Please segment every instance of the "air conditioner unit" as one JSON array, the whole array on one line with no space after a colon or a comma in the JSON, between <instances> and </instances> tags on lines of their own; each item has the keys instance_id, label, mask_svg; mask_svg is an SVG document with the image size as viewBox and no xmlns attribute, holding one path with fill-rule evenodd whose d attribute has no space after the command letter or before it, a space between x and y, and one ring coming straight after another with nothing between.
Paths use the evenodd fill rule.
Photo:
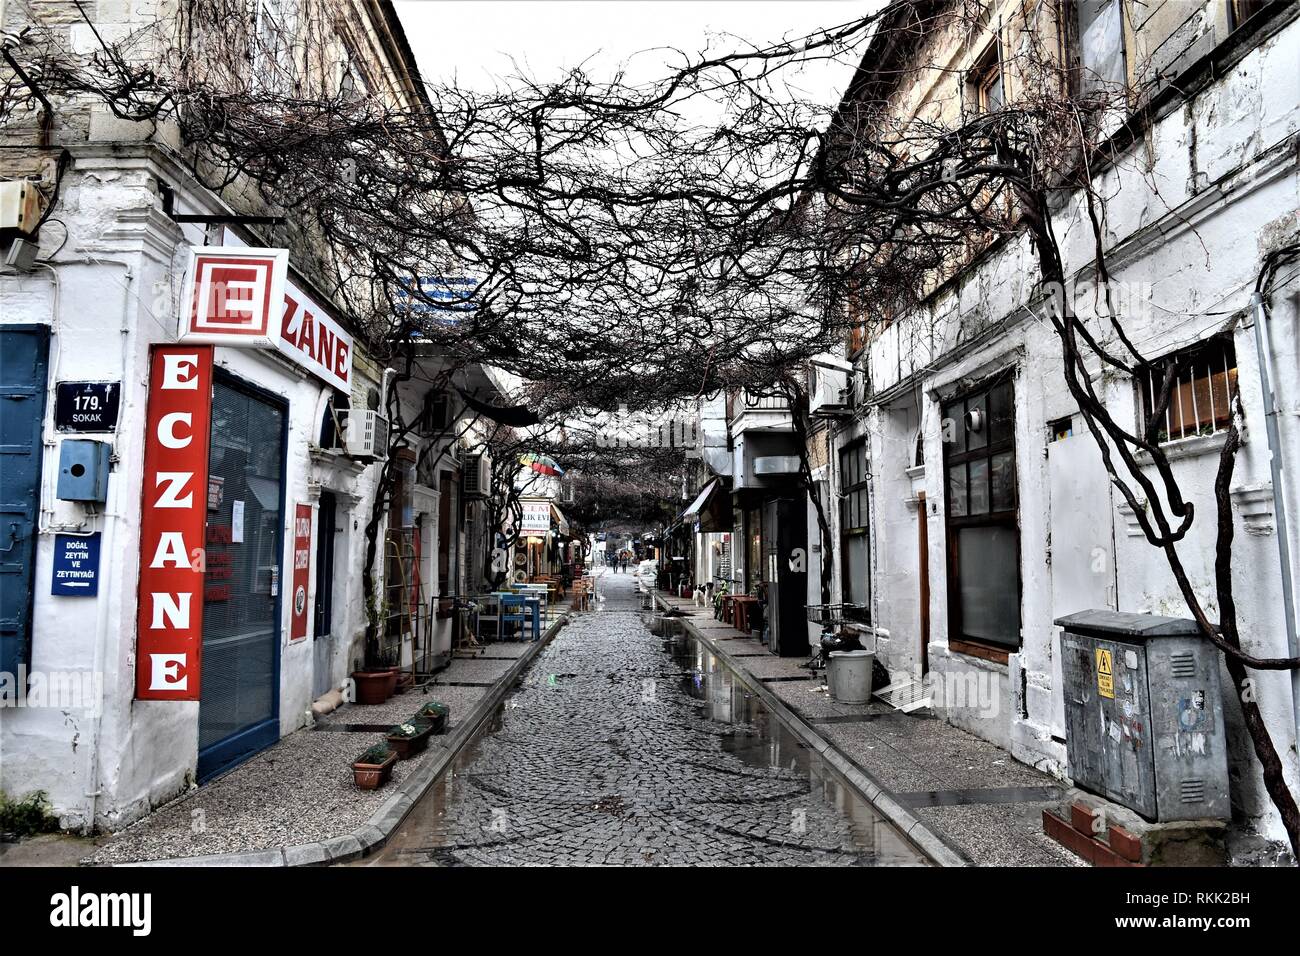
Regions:
<instances>
[{"instance_id":1,"label":"air conditioner unit","mask_svg":"<svg viewBox=\"0 0 1300 956\"><path fill-rule=\"evenodd\" d=\"M487 454L471 454L465 456L462 472L462 495L467 498L485 498L491 495L491 460Z\"/></svg>"},{"instance_id":2,"label":"air conditioner unit","mask_svg":"<svg viewBox=\"0 0 1300 956\"><path fill-rule=\"evenodd\" d=\"M47 204L46 198L40 191L36 182L26 180L0 181L0 238L31 237L34 233Z\"/></svg>"},{"instance_id":3,"label":"air conditioner unit","mask_svg":"<svg viewBox=\"0 0 1300 956\"><path fill-rule=\"evenodd\" d=\"M387 459L387 443L389 428L389 421L377 411L365 409L342 409L337 413L342 428L341 439L341 447L349 457L382 460Z\"/></svg>"},{"instance_id":4,"label":"air conditioner unit","mask_svg":"<svg viewBox=\"0 0 1300 956\"><path fill-rule=\"evenodd\" d=\"M826 418L850 414L852 410L852 391L845 372L814 366L810 366L808 374L809 411L812 416Z\"/></svg>"}]
</instances>

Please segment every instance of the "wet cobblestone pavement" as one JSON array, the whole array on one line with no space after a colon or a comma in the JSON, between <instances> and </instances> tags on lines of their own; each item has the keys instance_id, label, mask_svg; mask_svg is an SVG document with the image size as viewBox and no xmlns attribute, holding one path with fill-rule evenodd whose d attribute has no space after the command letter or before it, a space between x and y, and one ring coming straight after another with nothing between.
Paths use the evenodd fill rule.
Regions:
<instances>
[{"instance_id":1,"label":"wet cobblestone pavement","mask_svg":"<svg viewBox=\"0 0 1300 956\"><path fill-rule=\"evenodd\" d=\"M496 719L413 811L382 852L361 865L894 865L922 863L916 851L774 720L693 639L656 637L648 628L630 575L604 575L602 610L577 615L535 662Z\"/></svg>"}]
</instances>

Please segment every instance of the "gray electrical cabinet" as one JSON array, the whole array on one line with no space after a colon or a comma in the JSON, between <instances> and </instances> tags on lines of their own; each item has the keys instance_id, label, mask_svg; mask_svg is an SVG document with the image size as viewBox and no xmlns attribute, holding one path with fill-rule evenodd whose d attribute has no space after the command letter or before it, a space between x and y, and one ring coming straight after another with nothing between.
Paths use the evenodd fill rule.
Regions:
<instances>
[{"instance_id":1,"label":"gray electrical cabinet","mask_svg":"<svg viewBox=\"0 0 1300 956\"><path fill-rule=\"evenodd\" d=\"M1194 620L1092 609L1061 618L1061 660L1064 683L1066 739L1070 775L1078 786L1124 805L1152 821L1230 818L1226 741L1217 649L1203 638Z\"/></svg>"}]
</instances>

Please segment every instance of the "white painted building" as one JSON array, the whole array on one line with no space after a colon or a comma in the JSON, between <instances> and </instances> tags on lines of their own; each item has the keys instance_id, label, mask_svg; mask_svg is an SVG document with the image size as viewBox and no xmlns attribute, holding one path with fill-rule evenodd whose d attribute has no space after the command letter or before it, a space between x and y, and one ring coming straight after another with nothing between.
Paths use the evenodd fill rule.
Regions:
<instances>
[{"instance_id":1,"label":"white painted building","mask_svg":"<svg viewBox=\"0 0 1300 956\"><path fill-rule=\"evenodd\" d=\"M889 632L878 648L893 677L980 689L970 700L935 699L944 718L1007 749L1018 759L1061 776L1067 773L1057 617L1089 607L1188 616L1165 559L1148 544L1108 475L1063 380L1060 342L1038 308L1037 261L1023 233L1003 241L872 338L855 357L864 400L851 420L836 428L833 459L839 495L861 493L864 550L852 557L840 510L837 595L849 600L846 584L867 589L872 622ZM1181 486L1195 504L1198 518L1177 550L1214 616L1214 475L1227 424L1222 399L1234 378L1245 406L1246 434L1231 487L1236 534L1233 571L1244 648L1261 657L1288 657L1271 478L1250 297L1266 254L1300 238L1300 70L1300 25L1294 5L1276 5L1252 20L1236 19L1226 3L1187 3L1122 18L1130 74L1159 65L1169 82L1148 125L1094 181L1105 202L1105 245L1115 284L1130 295L1120 306L1134 344L1149 357L1195 355L1185 398L1201 405L1170 425L1167 448ZM1295 536L1300 445L1300 295L1294 258L1282 269L1269 320L1286 474L1285 502ZM1234 813L1271 839L1285 837L1267 797L1226 671L1223 678ZM1296 730L1290 681L1284 671L1255 671L1257 699L1296 793ZM1084 283L1095 255L1086 211L1077 194L1064 200L1055 220L1069 274ZM1097 370L1093 379L1122 423L1134 423L1145 393L1141 382ZM869 466L861 483L845 472L856 453ZM982 414L983 435L968 427L971 408ZM1092 299L1078 295L1080 315L1092 314ZM1233 315L1239 320L1233 332L1218 334ZM944 421L957 423L945 445ZM959 560L959 539L973 559ZM868 51L862 71L878 66Z\"/></svg>"},{"instance_id":2,"label":"white painted building","mask_svg":"<svg viewBox=\"0 0 1300 956\"><path fill-rule=\"evenodd\" d=\"M44 789L64 827L116 829L310 722L312 701L361 665L368 616L360 571L380 467L364 447L360 423L378 427L370 450L385 451L382 413L391 386L406 417L422 399L369 357L357 323L312 282L322 263L296 245L287 262L294 321L309 313L335 350L328 369L289 348L218 343L211 350L211 394L196 402L202 417L145 426L162 395L154 355L178 342L186 265L192 248L276 246L262 224L241 225L240 211L192 180L172 132L117 122L101 107L59 103L51 118L50 147L37 149L35 123L4 130L11 142L31 141L31 151L6 150L4 176L29 177L54 203L40 232L38 260L28 268L0 270L2 515L7 530L0 637L0 790L17 796ZM444 603L465 590L466 564L483 554L482 528L462 519L460 446L433 423L422 423L407 442L415 456L437 440L431 466L403 485L405 514L381 516L375 593L394 583L383 548L394 525L413 529L415 555L397 593L430 624L421 649L444 657L453 638ZM162 553L142 538L153 503L148 455L192 443L203 480L170 485L200 521L199 554L181 555L187 573L202 572L190 593L163 600L141 584ZM390 4L366 5L363 23L376 34L370 72L409 92L419 85L405 42L395 42ZM151 669L142 641L182 620L202 624L201 653ZM99 383L109 383L118 410L84 431L67 430L63 412L106 395ZM472 367L455 382L491 400L492 381ZM413 631L398 623L401 661L411 662ZM191 699L147 699L161 683ZM464 411L453 398L444 413L453 424ZM81 493L103 465L99 492ZM207 429L187 431L183 422L209 418ZM67 457L74 447L91 453L87 463ZM88 587L80 593L59 586L70 579ZM433 355L422 358L426 373L440 365ZM133 11L112 6L113 15L129 21Z\"/></svg>"}]
</instances>

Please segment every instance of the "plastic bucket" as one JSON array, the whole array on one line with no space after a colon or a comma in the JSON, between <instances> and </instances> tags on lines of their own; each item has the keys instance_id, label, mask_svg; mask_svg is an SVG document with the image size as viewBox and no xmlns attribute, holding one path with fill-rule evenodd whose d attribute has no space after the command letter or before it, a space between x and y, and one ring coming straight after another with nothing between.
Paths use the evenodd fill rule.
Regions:
<instances>
[{"instance_id":1,"label":"plastic bucket","mask_svg":"<svg viewBox=\"0 0 1300 956\"><path fill-rule=\"evenodd\" d=\"M829 676L828 682L832 697L837 702L849 704L864 704L870 701L874 654L864 650L834 651L830 653Z\"/></svg>"}]
</instances>

